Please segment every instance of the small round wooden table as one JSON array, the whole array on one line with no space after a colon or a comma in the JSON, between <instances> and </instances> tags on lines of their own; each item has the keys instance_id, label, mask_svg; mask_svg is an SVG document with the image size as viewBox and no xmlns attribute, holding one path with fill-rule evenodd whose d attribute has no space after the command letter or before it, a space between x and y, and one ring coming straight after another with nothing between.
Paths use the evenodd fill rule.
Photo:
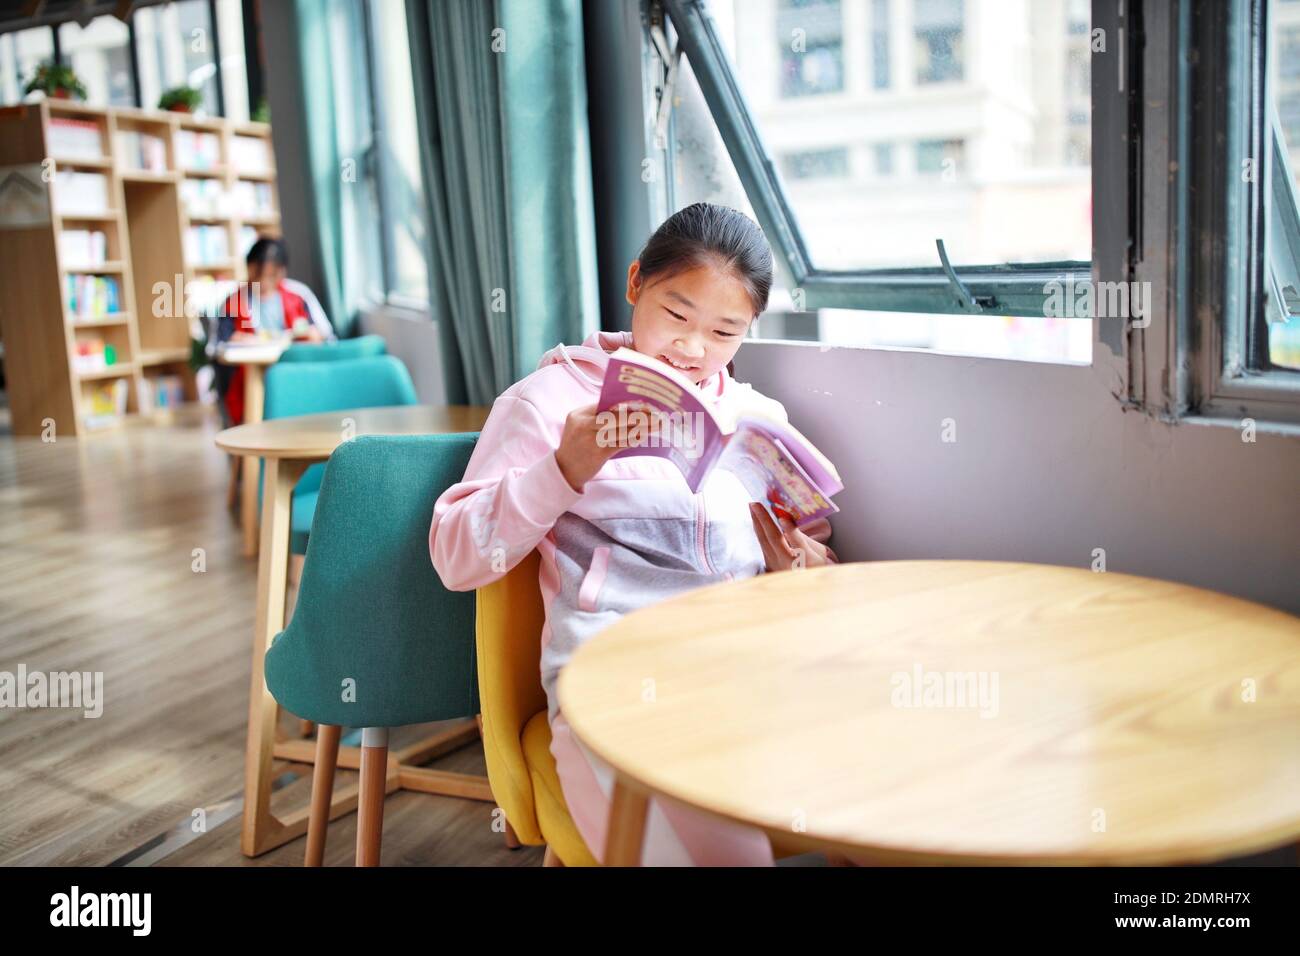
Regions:
<instances>
[{"instance_id":1,"label":"small round wooden table","mask_svg":"<svg viewBox=\"0 0 1300 956\"><path fill-rule=\"evenodd\" d=\"M1191 586L1115 573L1030 564L964 561L892 561L859 563L773 574L705 588L630 614L580 648L558 678L559 703L578 738L616 771L606 854L614 865L639 862L648 798L660 793L710 813L762 829L782 846L842 853L860 861L893 864L1089 864L1162 865L1213 861L1295 843L1300 837L1300 617Z\"/></svg>"},{"instance_id":2,"label":"small round wooden table","mask_svg":"<svg viewBox=\"0 0 1300 956\"><path fill-rule=\"evenodd\" d=\"M296 482L310 465L327 459L338 445L356 436L458 433L480 430L490 410L486 407L421 405L356 409L248 423L218 432L215 441L220 449L255 462L265 458L265 488L263 494L256 613L253 643L241 850L248 856L255 856L306 833L308 818L305 810L281 821L270 813L277 705L264 684L263 660L272 640L284 627L292 494ZM346 798L340 795L331 806L330 819L345 811ZM256 500L256 469L245 485L245 495Z\"/></svg>"}]
</instances>

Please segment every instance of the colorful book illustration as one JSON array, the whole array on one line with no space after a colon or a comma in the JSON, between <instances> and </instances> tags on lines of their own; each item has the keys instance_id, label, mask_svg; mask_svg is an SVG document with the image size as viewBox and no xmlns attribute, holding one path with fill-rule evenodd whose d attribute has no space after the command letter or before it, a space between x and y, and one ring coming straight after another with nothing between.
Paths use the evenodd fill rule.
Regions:
<instances>
[{"instance_id":1,"label":"colorful book illustration","mask_svg":"<svg viewBox=\"0 0 1300 956\"><path fill-rule=\"evenodd\" d=\"M770 510L784 509L799 528L839 510L830 499L844 487L833 464L790 424L756 414L741 416L734 430L727 432L709 407L699 398L697 386L669 365L625 347L611 354L596 411L613 413L606 421L611 437L621 415L637 445L619 451L613 457L651 455L667 459L681 471L691 492L695 494L715 467L731 472L741 481L753 500L764 503Z\"/></svg>"}]
</instances>

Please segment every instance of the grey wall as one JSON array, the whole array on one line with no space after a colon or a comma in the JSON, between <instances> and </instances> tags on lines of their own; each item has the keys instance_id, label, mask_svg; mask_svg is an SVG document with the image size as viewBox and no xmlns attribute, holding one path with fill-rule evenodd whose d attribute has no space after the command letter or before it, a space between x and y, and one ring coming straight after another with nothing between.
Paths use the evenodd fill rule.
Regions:
<instances>
[{"instance_id":1,"label":"grey wall","mask_svg":"<svg viewBox=\"0 0 1300 956\"><path fill-rule=\"evenodd\" d=\"M1093 548L1105 548L1107 569L1185 582L1300 612L1300 438L1260 432L1254 444L1244 443L1236 428L1189 423L1170 426L1121 409L1096 369L903 351L749 342L736 357L737 376L784 403L793 423L835 462L847 487L836 499L833 545L842 559L960 558L1017 560L1090 567ZM956 442L941 442L941 421L955 419Z\"/></svg>"},{"instance_id":2,"label":"grey wall","mask_svg":"<svg viewBox=\"0 0 1300 956\"><path fill-rule=\"evenodd\" d=\"M361 334L378 334L385 338L388 352L402 360L411 374L419 400L427 404L442 404L446 402L446 383L442 365L439 327L427 310L412 310L386 306L379 306L362 313L359 320Z\"/></svg>"}]
</instances>

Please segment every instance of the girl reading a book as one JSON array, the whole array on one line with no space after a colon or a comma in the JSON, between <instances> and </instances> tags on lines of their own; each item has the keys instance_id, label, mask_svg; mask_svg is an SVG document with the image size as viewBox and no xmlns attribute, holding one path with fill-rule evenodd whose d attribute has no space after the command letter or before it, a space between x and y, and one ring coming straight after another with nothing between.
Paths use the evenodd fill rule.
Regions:
<instances>
[{"instance_id":1,"label":"girl reading a book","mask_svg":"<svg viewBox=\"0 0 1300 956\"><path fill-rule=\"evenodd\" d=\"M772 253L758 225L737 210L701 202L677 211L658 228L628 270L626 299L633 307L630 333L597 332L577 347L557 346L542 357L539 368L496 398L463 478L437 498L430 533L431 559L446 588L470 590L497 580L535 548L541 554L540 586L546 610L540 666L557 769L569 811L592 854L603 861L612 771L573 736L557 701L557 676L577 647L627 612L702 585L835 561L826 521L800 529L753 503L735 475L719 470L710 473L697 494L691 494L680 471L664 458L643 455L611 457L630 442L623 432L613 444L601 431L596 402L611 352L623 345L674 367L693 384L721 421L733 423L748 411L787 421L782 404L733 379L730 366L754 317L766 309L772 277ZM764 832L704 815L662 796L650 802L641 860L645 865L773 865L772 849Z\"/></svg>"}]
</instances>

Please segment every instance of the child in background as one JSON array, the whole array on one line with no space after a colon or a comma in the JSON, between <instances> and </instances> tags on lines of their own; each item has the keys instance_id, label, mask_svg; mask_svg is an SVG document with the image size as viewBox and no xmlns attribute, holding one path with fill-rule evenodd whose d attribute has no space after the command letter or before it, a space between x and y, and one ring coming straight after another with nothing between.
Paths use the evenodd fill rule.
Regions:
<instances>
[{"instance_id":1,"label":"child in background","mask_svg":"<svg viewBox=\"0 0 1300 956\"><path fill-rule=\"evenodd\" d=\"M262 237L255 241L246 257L247 282L230 295L218 310L218 341L255 339L260 331L281 334L288 331L297 342L319 343L335 338L331 324L320 304L308 286L287 277L288 255L284 241L276 238ZM245 368L219 365L217 383L231 425L242 424Z\"/></svg>"},{"instance_id":2,"label":"child in background","mask_svg":"<svg viewBox=\"0 0 1300 956\"><path fill-rule=\"evenodd\" d=\"M743 486L728 472L714 471L697 494L690 493L680 472L665 459L645 455L610 459L625 443L598 442L597 400L610 352L623 345L670 364L691 380L729 429L748 408L787 421L782 405L733 379L728 369L754 317L766 309L772 277L772 253L758 225L734 209L699 202L676 213L661 225L628 270L627 301L633 305L631 333L596 332L579 347L558 346L544 355L537 370L497 397L462 479L436 501L429 539L432 560L446 588L469 591L499 578L535 548L541 555L540 585L546 609L540 666L558 774L571 816L594 856L603 861L612 781L611 769L573 737L555 696L558 674L577 647L627 612L695 587L792 567L821 565L836 559L823 543L831 530L825 521L804 534L784 519L779 528L761 505L751 505ZM773 865L772 849L764 832L708 816L660 796L650 801L641 862L647 865Z\"/></svg>"}]
</instances>

